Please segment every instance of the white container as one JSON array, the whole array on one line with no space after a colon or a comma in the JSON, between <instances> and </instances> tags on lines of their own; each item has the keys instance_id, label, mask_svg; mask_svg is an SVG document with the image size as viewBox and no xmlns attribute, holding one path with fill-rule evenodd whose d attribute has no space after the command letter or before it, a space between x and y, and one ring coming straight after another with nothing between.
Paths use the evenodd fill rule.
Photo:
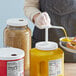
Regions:
<instances>
[{"instance_id":1,"label":"white container","mask_svg":"<svg viewBox=\"0 0 76 76\"><path fill-rule=\"evenodd\" d=\"M0 76L24 76L24 51L20 49L14 48L0 48Z\"/></svg>"}]
</instances>

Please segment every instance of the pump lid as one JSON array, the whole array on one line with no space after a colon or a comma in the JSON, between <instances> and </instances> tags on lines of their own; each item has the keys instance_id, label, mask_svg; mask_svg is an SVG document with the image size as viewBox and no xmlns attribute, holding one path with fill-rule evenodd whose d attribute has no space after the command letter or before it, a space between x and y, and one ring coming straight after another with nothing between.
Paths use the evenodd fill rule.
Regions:
<instances>
[{"instance_id":1,"label":"pump lid","mask_svg":"<svg viewBox=\"0 0 76 76\"><path fill-rule=\"evenodd\" d=\"M55 42L47 42L43 41L45 42L40 42L36 43L35 48L39 49L40 50L54 50L58 48L58 44Z\"/></svg>"},{"instance_id":2,"label":"pump lid","mask_svg":"<svg viewBox=\"0 0 76 76\"><path fill-rule=\"evenodd\" d=\"M11 18L13 19L8 19L7 21L7 25L14 26L24 26L28 25L27 19L26 21L24 18Z\"/></svg>"},{"instance_id":3,"label":"pump lid","mask_svg":"<svg viewBox=\"0 0 76 76\"><path fill-rule=\"evenodd\" d=\"M15 60L20 59L24 57L24 51L20 49L14 48L0 48L0 60Z\"/></svg>"}]
</instances>

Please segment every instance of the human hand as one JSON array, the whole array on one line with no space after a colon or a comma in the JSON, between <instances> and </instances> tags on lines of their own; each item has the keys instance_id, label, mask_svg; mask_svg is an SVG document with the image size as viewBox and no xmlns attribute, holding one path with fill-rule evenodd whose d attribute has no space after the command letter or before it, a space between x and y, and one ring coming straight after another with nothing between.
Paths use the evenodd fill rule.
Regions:
<instances>
[{"instance_id":1,"label":"human hand","mask_svg":"<svg viewBox=\"0 0 76 76\"><path fill-rule=\"evenodd\" d=\"M38 14L34 16L34 22L36 26L40 29L43 29L50 26L50 22L51 22L50 18L47 12L43 12L43 13Z\"/></svg>"}]
</instances>

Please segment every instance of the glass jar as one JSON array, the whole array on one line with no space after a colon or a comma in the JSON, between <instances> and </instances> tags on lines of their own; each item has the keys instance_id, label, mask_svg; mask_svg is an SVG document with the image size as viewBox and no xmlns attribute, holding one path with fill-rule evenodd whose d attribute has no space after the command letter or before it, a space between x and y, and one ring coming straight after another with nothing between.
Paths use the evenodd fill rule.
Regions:
<instances>
[{"instance_id":1,"label":"glass jar","mask_svg":"<svg viewBox=\"0 0 76 76\"><path fill-rule=\"evenodd\" d=\"M29 28L28 29L28 24L26 20L24 19L11 19L7 20L7 26L4 31L4 46L7 47L13 47L23 49L25 53L25 71L29 71L29 63L30 65L29 60L30 56L31 42L31 32Z\"/></svg>"}]
</instances>

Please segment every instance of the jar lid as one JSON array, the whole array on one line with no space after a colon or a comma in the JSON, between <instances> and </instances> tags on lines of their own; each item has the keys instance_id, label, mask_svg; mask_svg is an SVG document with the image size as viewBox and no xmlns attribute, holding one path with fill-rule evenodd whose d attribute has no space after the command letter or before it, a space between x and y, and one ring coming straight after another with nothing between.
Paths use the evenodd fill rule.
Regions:
<instances>
[{"instance_id":1,"label":"jar lid","mask_svg":"<svg viewBox=\"0 0 76 76\"><path fill-rule=\"evenodd\" d=\"M15 60L20 59L24 57L24 51L20 49L14 48L0 48L0 60Z\"/></svg>"},{"instance_id":2,"label":"jar lid","mask_svg":"<svg viewBox=\"0 0 76 76\"><path fill-rule=\"evenodd\" d=\"M7 25L14 26L24 26L28 25L27 19L26 21L24 18L11 18L13 19L8 19L7 21Z\"/></svg>"},{"instance_id":3,"label":"jar lid","mask_svg":"<svg viewBox=\"0 0 76 76\"><path fill-rule=\"evenodd\" d=\"M37 49L46 51L47 50L54 50L58 48L58 44L55 42L47 42L43 41L45 42L40 42L36 43L35 48L37 48Z\"/></svg>"}]
</instances>

